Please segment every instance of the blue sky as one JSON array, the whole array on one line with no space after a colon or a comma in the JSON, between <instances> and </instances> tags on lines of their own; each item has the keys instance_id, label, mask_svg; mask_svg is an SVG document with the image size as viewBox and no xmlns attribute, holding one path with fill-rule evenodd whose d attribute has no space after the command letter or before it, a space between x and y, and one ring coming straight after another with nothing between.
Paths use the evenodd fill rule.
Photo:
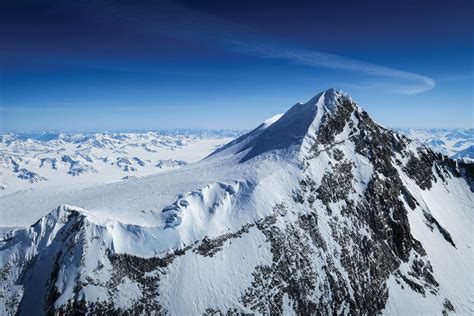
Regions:
<instances>
[{"instance_id":1,"label":"blue sky","mask_svg":"<svg viewBox=\"0 0 474 316\"><path fill-rule=\"evenodd\" d=\"M332 87L343 88L381 124L396 127L473 127L473 65L474 41L471 17L473 10L472 1L343 1L339 0L309 1L163 1L7 0L0 3L0 129L11 131L56 130L106 130L184 128L252 128L266 118L286 110L297 102L307 100L320 91Z\"/></svg>"}]
</instances>

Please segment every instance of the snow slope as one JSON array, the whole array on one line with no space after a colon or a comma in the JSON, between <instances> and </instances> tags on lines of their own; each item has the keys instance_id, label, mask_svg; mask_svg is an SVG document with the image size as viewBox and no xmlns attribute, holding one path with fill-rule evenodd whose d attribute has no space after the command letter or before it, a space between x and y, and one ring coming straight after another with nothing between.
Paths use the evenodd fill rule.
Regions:
<instances>
[{"instance_id":1,"label":"snow slope","mask_svg":"<svg viewBox=\"0 0 474 316\"><path fill-rule=\"evenodd\" d=\"M343 91L331 89L319 94L305 104L297 104L281 116L268 120L257 128L222 147L201 161L158 174L94 187L44 188L1 196L1 215L12 227L39 220L30 227L18 229L0 238L0 310L5 314L28 314L39 309L44 313L71 313L85 311L92 313L155 313L171 315L245 313L268 314L441 314L473 312L473 281L469 268L473 265L472 224L473 196L464 173L456 162L377 124Z\"/></svg>"}]
</instances>

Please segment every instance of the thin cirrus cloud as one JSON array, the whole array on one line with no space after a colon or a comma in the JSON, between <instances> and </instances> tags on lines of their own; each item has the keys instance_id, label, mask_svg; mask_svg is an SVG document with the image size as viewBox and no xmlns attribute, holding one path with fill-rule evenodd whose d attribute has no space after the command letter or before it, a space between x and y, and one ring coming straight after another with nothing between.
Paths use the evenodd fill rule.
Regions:
<instances>
[{"instance_id":1,"label":"thin cirrus cloud","mask_svg":"<svg viewBox=\"0 0 474 316\"><path fill-rule=\"evenodd\" d=\"M298 48L293 44L283 42L273 39L267 34L248 27L181 6L174 4L168 7L170 13L167 18L176 15L172 20L180 20L180 26L172 31L176 36L183 36L204 41L211 45L219 43L227 50L266 59L284 60L292 63L314 67L348 71L370 76L378 80L366 84L367 88L375 86L380 90L391 93L416 94L435 88L435 81L429 77L414 73L358 60L338 55L317 51ZM170 30L169 25L165 28L166 22L157 29ZM154 27L147 27L149 31Z\"/></svg>"},{"instance_id":2,"label":"thin cirrus cloud","mask_svg":"<svg viewBox=\"0 0 474 316\"><path fill-rule=\"evenodd\" d=\"M253 44L241 41L237 41L229 40L228 43L238 51L256 56L261 58L286 60L297 64L318 67L356 72L362 74L385 79L385 82L372 83L366 86L371 88L376 87L387 92L407 94L416 94L424 92L435 87L435 81L428 77L422 75L362 61L324 52L289 48L275 46L274 44Z\"/></svg>"},{"instance_id":3,"label":"thin cirrus cloud","mask_svg":"<svg viewBox=\"0 0 474 316\"><path fill-rule=\"evenodd\" d=\"M153 33L161 33L169 36L200 41L209 46L219 46L226 50L236 53L253 56L258 58L280 60L301 65L330 69L348 71L369 77L369 81L361 85L361 81L353 82L352 84L368 88L376 86L379 90L391 93L416 94L435 88L435 81L431 78L415 73L384 66L321 51L298 48L297 43L287 43L274 38L270 35L256 30L249 27L198 11L182 5L166 1L160 2L161 10L143 10L136 12L128 7L112 2L91 3L66 1L57 3L56 9L60 12L66 7L81 12L85 12L88 18L104 24L114 24L119 23L124 26L129 32L146 34L153 37Z\"/></svg>"},{"instance_id":4,"label":"thin cirrus cloud","mask_svg":"<svg viewBox=\"0 0 474 316\"><path fill-rule=\"evenodd\" d=\"M389 93L416 94L430 90L435 87L435 81L431 78L415 73L384 66L325 52L298 48L292 43L286 43L273 39L270 35L236 23L227 21L174 3L169 3L165 6L167 14L159 18L155 16L142 20L145 32L156 30L179 37L190 38L203 41L208 45L218 45L232 52L254 56L258 58L281 60L301 65L347 71L368 76L373 79L364 86L368 88L378 87L379 91L384 91ZM139 21L129 16L121 21L127 21L136 26ZM114 13L120 16L124 12L115 8ZM179 21L179 25L170 26L170 21ZM361 85L359 80L356 84Z\"/></svg>"},{"instance_id":5,"label":"thin cirrus cloud","mask_svg":"<svg viewBox=\"0 0 474 316\"><path fill-rule=\"evenodd\" d=\"M243 26L213 17L207 17L201 13L193 15L190 11L186 14L195 17L192 28L181 27L181 33L196 38L213 42L219 42L228 50L265 59L285 60L292 63L314 67L320 67L330 69L349 71L377 78L376 83L369 83L367 87L376 85L378 89L391 93L416 94L435 88L435 81L429 77L414 73L358 60L325 52L296 48L294 44L289 44L273 40L270 36ZM199 25L207 25L205 32L199 32ZM196 21L197 16L201 22ZM220 30L213 32L208 30Z\"/></svg>"}]
</instances>

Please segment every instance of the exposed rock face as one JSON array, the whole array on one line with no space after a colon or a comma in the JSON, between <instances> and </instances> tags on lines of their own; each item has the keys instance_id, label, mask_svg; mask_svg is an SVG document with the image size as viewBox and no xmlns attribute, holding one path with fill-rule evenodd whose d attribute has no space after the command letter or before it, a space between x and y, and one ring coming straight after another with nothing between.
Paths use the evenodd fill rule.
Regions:
<instances>
[{"instance_id":1,"label":"exposed rock face","mask_svg":"<svg viewBox=\"0 0 474 316\"><path fill-rule=\"evenodd\" d=\"M77 159L73 159L70 155L63 155L61 159L62 162L69 164L69 169L67 173L68 174L72 176L79 176L83 174L93 173L97 173L97 170L92 166Z\"/></svg>"},{"instance_id":2,"label":"exposed rock face","mask_svg":"<svg viewBox=\"0 0 474 316\"><path fill-rule=\"evenodd\" d=\"M22 169L18 169L17 173L18 175L16 176L20 179L22 179L26 180L31 183L34 183L47 180L48 179L44 177L39 175L36 173L28 170L24 168L20 168Z\"/></svg>"},{"instance_id":3,"label":"exposed rock face","mask_svg":"<svg viewBox=\"0 0 474 316\"><path fill-rule=\"evenodd\" d=\"M26 230L19 230L0 242L0 296L7 312L25 314L41 306L44 314L118 313L123 314L171 314L187 311L209 315L261 314L266 315L329 315L333 314L372 315L385 312L394 285L438 303L438 313L448 314L459 309L438 278L427 248L418 237L420 230L441 238L443 248L455 254L461 242L432 212L424 196L438 185L447 186L456 181L459 186L473 185L470 170L377 124L347 96L337 90L326 91L326 100L315 99L317 110L298 104L295 109L315 114L314 121L300 120L293 109L289 111L289 121L285 114L270 131L255 130L232 144L244 143L233 154L242 153L241 163L251 163L253 158L280 150L282 144L295 146L294 162L302 167L287 191L288 196L275 204L267 205L265 215L232 230L228 229L216 236L197 238L191 243L168 249L166 253L139 256L119 251L114 229L91 221L85 211L62 207ZM169 231L187 224L182 220L189 208L205 204L207 212L214 213L224 204L233 206L244 202L238 194L234 186L218 183L182 196L161 211L166 220L163 227L157 229ZM290 132L295 133L306 127L305 135L285 138L283 143L271 145L272 137L281 132L277 126L288 127L288 122L306 123ZM202 293L191 303L184 301L191 298L178 296L188 287ZM132 226L126 228L131 237L146 236L148 228ZM216 275L203 275L208 266L214 267ZM420 228L414 218L419 215L422 219ZM177 304L190 304L188 309L181 309ZM182 288L173 287L177 278Z\"/></svg>"}]
</instances>

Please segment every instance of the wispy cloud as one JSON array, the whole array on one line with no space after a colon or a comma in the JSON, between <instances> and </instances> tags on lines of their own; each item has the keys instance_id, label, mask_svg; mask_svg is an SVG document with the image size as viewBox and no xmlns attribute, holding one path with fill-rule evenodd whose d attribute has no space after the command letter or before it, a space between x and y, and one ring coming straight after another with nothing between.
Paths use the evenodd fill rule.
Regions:
<instances>
[{"instance_id":1,"label":"wispy cloud","mask_svg":"<svg viewBox=\"0 0 474 316\"><path fill-rule=\"evenodd\" d=\"M383 84L379 82L378 86L388 88L389 92L397 92L405 94L417 94L432 89L435 85L435 81L428 77L413 73L362 61L324 52L274 46L271 44L254 44L246 42L236 41L228 41L230 45L243 53L254 55L263 58L285 60L299 64L308 66L350 71L372 76L381 77L392 80L392 82Z\"/></svg>"},{"instance_id":2,"label":"wispy cloud","mask_svg":"<svg viewBox=\"0 0 474 316\"><path fill-rule=\"evenodd\" d=\"M200 41L210 45L219 45L230 51L266 59L275 59L308 66L347 71L374 77L378 86L386 92L408 94L415 94L427 91L435 87L435 82L432 78L415 73L316 50L300 49L296 43L284 43L263 32L198 11L182 5L166 1L160 1L161 10L139 11L139 15L129 7L113 2L86 2L80 1L68 3L81 12L87 12L87 17L104 24L113 23L119 23L126 26L127 32L152 34L157 33ZM55 8L60 12L64 6L63 2Z\"/></svg>"},{"instance_id":3,"label":"wispy cloud","mask_svg":"<svg viewBox=\"0 0 474 316\"><path fill-rule=\"evenodd\" d=\"M266 59L276 59L307 66L347 71L370 76L374 78L379 89L388 93L418 94L434 88L436 83L432 78L415 73L320 51L297 48L297 43L284 43L267 34L239 24L218 18L190 8L172 3L165 3L160 18L150 16L142 22L146 32L154 30L176 36L186 37L203 41L211 45L219 44L231 51ZM128 16L128 22L134 25L136 32L140 29L136 27L140 22ZM115 7L113 11L115 15L121 16L123 12ZM122 16L121 21L126 21L127 19Z\"/></svg>"}]
</instances>

